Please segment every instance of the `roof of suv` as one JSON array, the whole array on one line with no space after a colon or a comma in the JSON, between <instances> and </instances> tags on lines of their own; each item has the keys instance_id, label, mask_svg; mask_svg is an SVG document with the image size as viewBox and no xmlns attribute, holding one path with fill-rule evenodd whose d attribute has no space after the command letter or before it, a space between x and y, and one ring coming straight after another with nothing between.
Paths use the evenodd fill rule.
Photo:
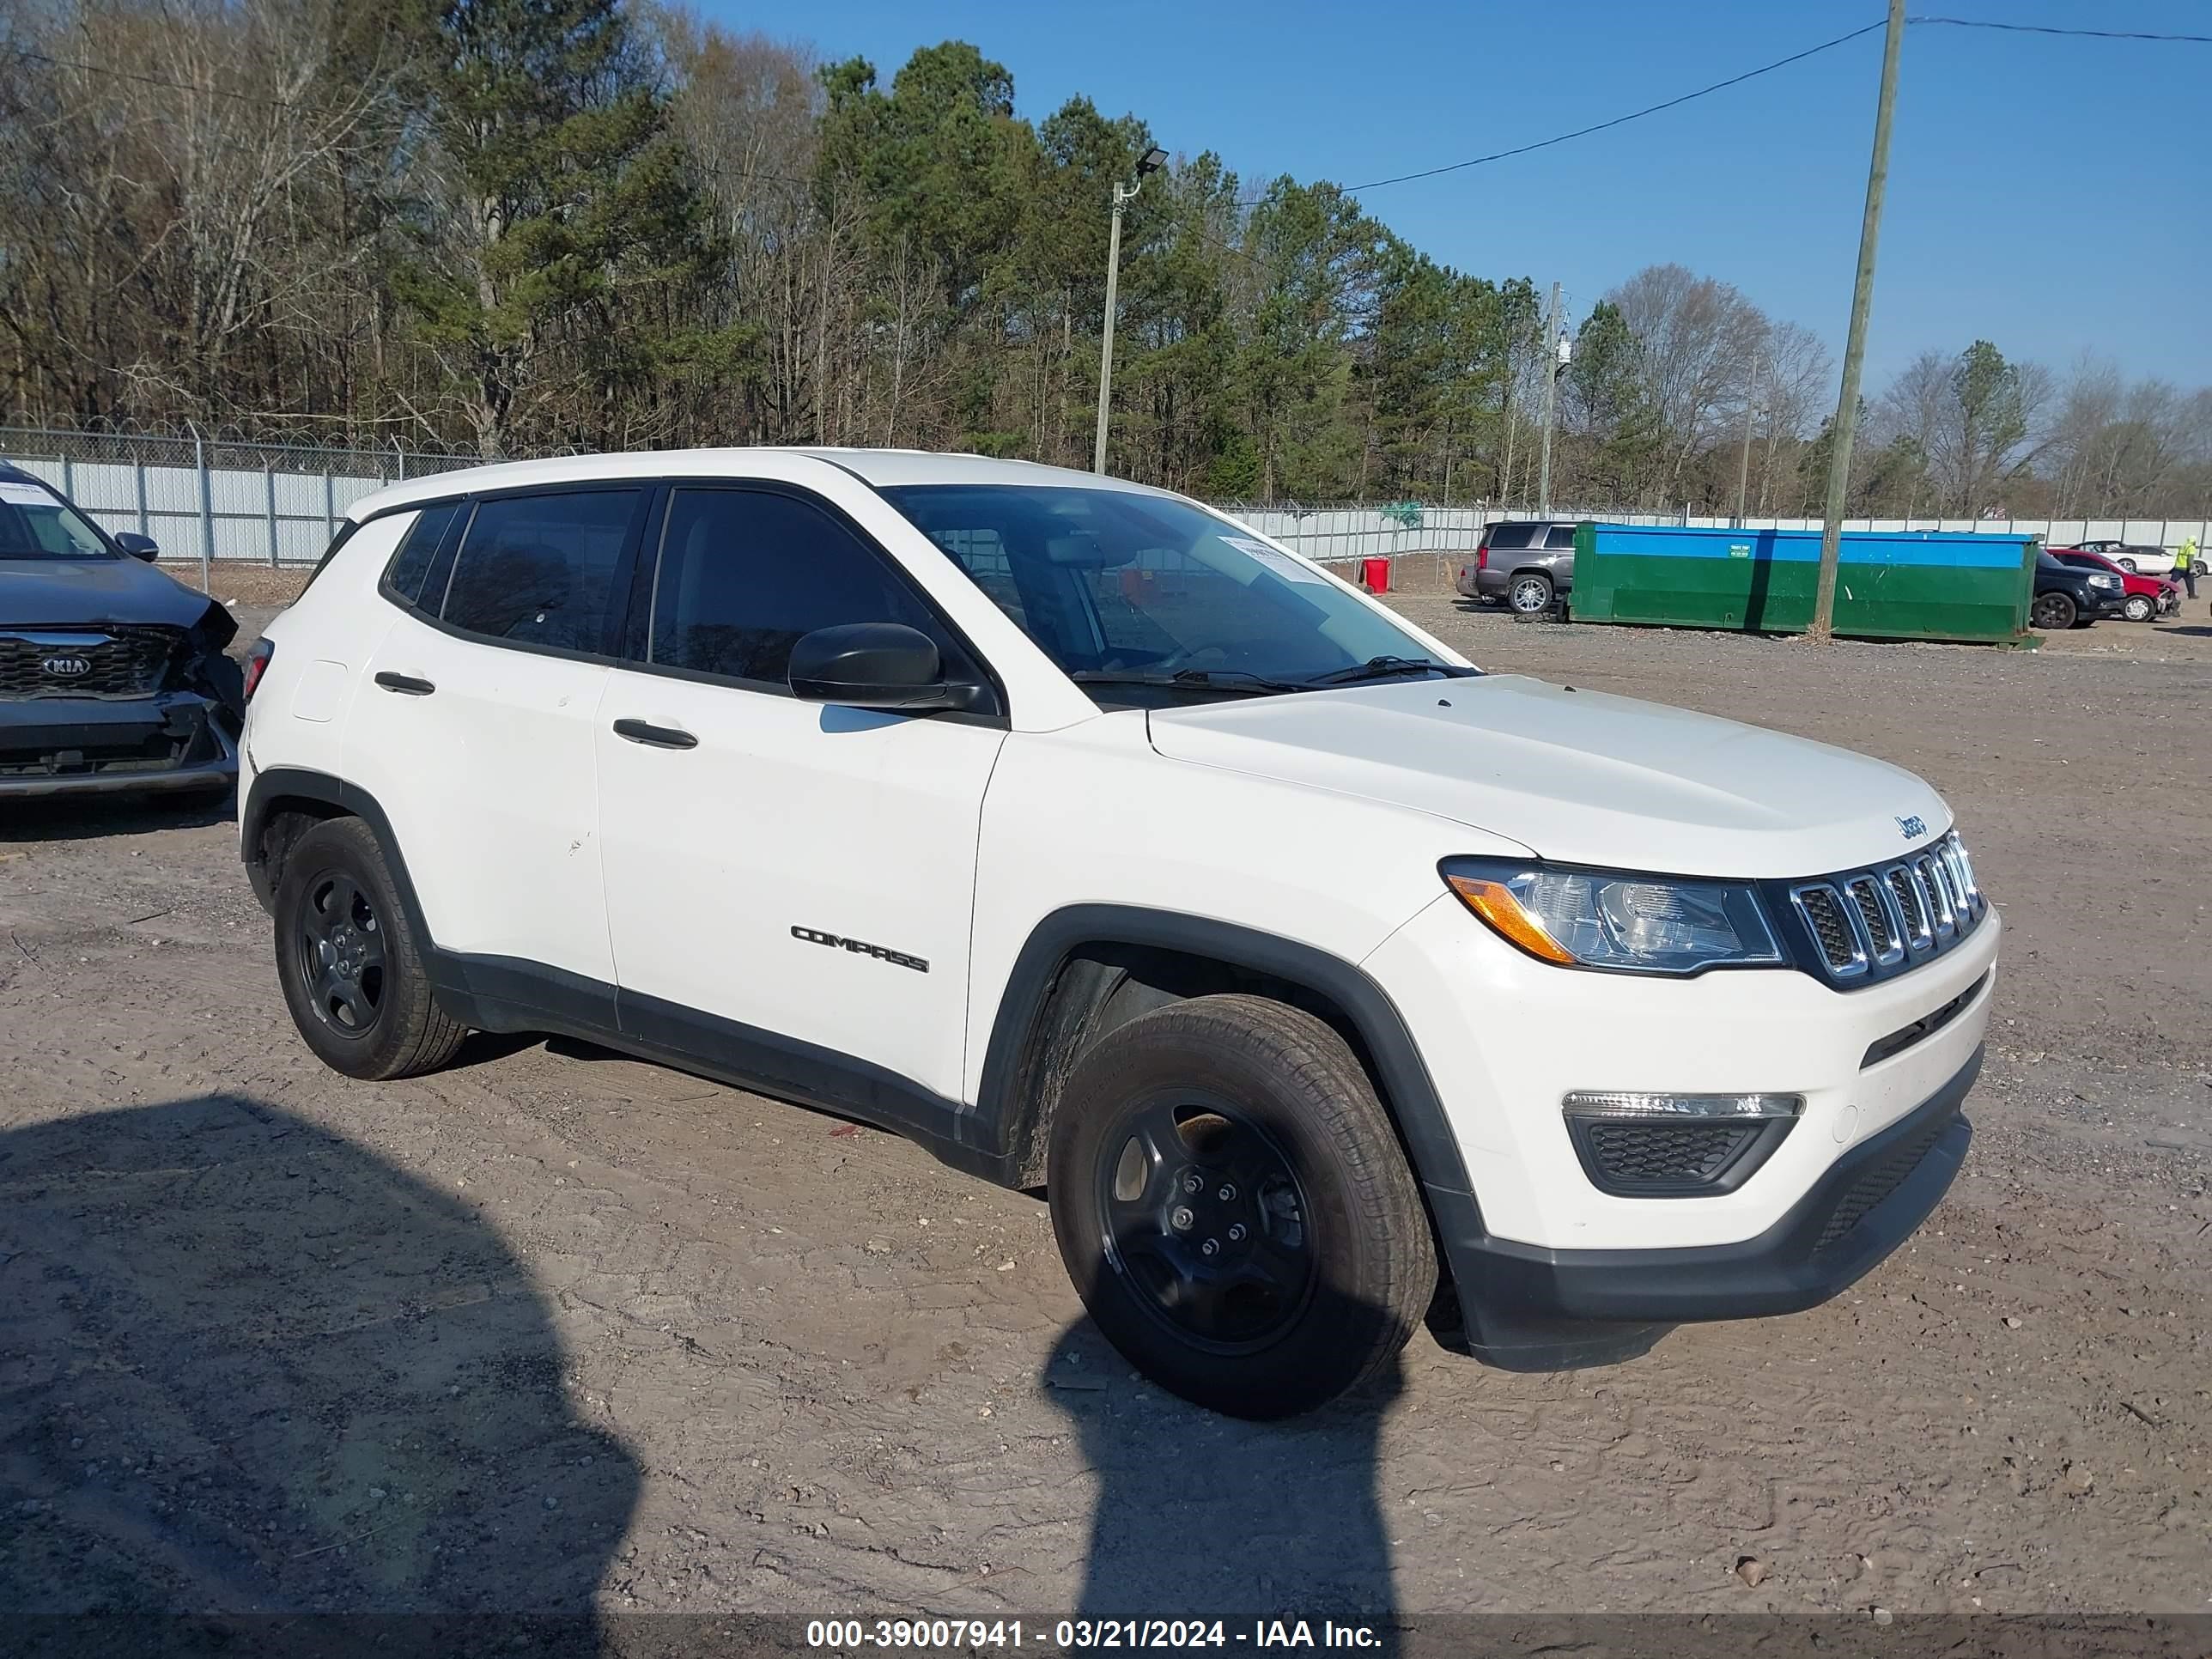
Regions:
<instances>
[{"instance_id":1,"label":"roof of suv","mask_svg":"<svg viewBox=\"0 0 2212 1659\"><path fill-rule=\"evenodd\" d=\"M876 487L933 484L988 484L1101 488L1155 495L1169 494L1136 483L1072 469L965 454L908 450L798 447L733 447L601 453L495 464L425 476L380 489L354 503L348 515L357 520L399 506L465 493L562 483L678 476L744 477L751 460L763 456L805 456L833 465Z\"/></svg>"}]
</instances>

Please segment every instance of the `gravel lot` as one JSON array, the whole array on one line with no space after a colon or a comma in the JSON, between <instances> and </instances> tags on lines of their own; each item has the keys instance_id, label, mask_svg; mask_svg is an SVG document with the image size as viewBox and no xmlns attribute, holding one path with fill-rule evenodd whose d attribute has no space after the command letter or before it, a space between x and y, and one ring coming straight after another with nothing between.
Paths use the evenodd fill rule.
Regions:
<instances>
[{"instance_id":1,"label":"gravel lot","mask_svg":"<svg viewBox=\"0 0 2212 1659\"><path fill-rule=\"evenodd\" d=\"M2104 626L2033 652L1794 642L1531 623L1422 596L1402 603L1488 665L1722 712L1874 752L1927 775L1955 805L2011 929L1968 1172L1922 1236L1838 1303L1787 1320L1680 1329L1626 1366L1544 1377L1488 1371L1418 1339L1386 1387L1309 1420L1266 1428L1212 1419L1134 1380L1081 1319L1038 1201L963 1180L892 1137L575 1046L480 1039L450 1073L398 1085L356 1085L320 1069L290 1031L225 811L19 811L0 827L0 1607L606 1609L1291 1614L1623 1610L2203 1612L2212 1607L2212 971L2203 873L2212 863L2205 781L2212 625Z\"/></svg>"}]
</instances>

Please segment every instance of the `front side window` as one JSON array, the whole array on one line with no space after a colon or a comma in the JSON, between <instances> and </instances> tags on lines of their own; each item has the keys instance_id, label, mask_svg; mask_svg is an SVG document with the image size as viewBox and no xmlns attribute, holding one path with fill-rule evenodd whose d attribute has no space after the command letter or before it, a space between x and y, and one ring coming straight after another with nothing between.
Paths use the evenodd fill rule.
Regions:
<instances>
[{"instance_id":1,"label":"front side window","mask_svg":"<svg viewBox=\"0 0 2212 1659\"><path fill-rule=\"evenodd\" d=\"M112 556L106 544L82 514L44 488L33 483L0 479L0 558L92 558Z\"/></svg>"},{"instance_id":2,"label":"front side window","mask_svg":"<svg viewBox=\"0 0 2212 1659\"><path fill-rule=\"evenodd\" d=\"M928 635L949 658L954 648L941 626L880 555L830 514L801 499L767 491L699 488L676 489L668 511L653 592L648 652L653 665L769 684L785 684L792 647L802 635L823 627L868 622L901 623Z\"/></svg>"},{"instance_id":3,"label":"front side window","mask_svg":"<svg viewBox=\"0 0 2212 1659\"><path fill-rule=\"evenodd\" d=\"M1158 683L1299 690L1321 679L1360 674L1385 659L1419 672L1431 652L1384 615L1293 558L1194 504L1121 489L1017 485L930 485L888 488L881 492L1010 615L1062 670L1080 681Z\"/></svg>"},{"instance_id":4,"label":"front side window","mask_svg":"<svg viewBox=\"0 0 2212 1659\"><path fill-rule=\"evenodd\" d=\"M642 491L625 489L556 492L480 501L458 554L443 605L442 618L449 626L503 641L596 653L606 651L616 576ZM424 595L423 609L434 610L434 595Z\"/></svg>"}]
</instances>

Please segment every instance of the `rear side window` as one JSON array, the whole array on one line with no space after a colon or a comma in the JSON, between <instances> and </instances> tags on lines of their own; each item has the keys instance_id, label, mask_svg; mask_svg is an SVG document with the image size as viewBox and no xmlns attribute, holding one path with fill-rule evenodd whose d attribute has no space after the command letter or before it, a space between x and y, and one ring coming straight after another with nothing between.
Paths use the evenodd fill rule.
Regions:
<instances>
[{"instance_id":1,"label":"rear side window","mask_svg":"<svg viewBox=\"0 0 2212 1659\"><path fill-rule=\"evenodd\" d=\"M1525 524L1500 524L1492 526L1489 533L1488 544L1492 549L1527 548L1530 544L1534 526Z\"/></svg>"},{"instance_id":2,"label":"rear side window","mask_svg":"<svg viewBox=\"0 0 2212 1659\"><path fill-rule=\"evenodd\" d=\"M425 577L459 508L459 503L438 503L422 508L394 556L386 574L386 582L392 593L411 605L419 605Z\"/></svg>"},{"instance_id":3,"label":"rear side window","mask_svg":"<svg viewBox=\"0 0 2212 1659\"><path fill-rule=\"evenodd\" d=\"M1549 528L1545 544L1547 550L1571 550L1575 544L1575 526L1555 526Z\"/></svg>"},{"instance_id":4,"label":"rear side window","mask_svg":"<svg viewBox=\"0 0 2212 1659\"><path fill-rule=\"evenodd\" d=\"M902 623L929 635L950 659L955 648L933 615L884 559L844 524L807 501L771 492L679 488L674 494L665 526L653 603L648 659L655 665L749 681L783 684L792 647L802 635L819 628L865 622Z\"/></svg>"},{"instance_id":5,"label":"rear side window","mask_svg":"<svg viewBox=\"0 0 2212 1659\"><path fill-rule=\"evenodd\" d=\"M442 610L449 626L495 640L595 653L606 651L617 574L643 492L626 489L563 492L484 501L478 504L457 556Z\"/></svg>"}]
</instances>

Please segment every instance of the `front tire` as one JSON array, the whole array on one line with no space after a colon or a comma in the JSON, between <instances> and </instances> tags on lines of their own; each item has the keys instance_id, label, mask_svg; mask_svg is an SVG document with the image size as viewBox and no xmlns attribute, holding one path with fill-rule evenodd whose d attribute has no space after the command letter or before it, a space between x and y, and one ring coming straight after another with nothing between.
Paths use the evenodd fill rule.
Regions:
<instances>
[{"instance_id":1,"label":"front tire","mask_svg":"<svg viewBox=\"0 0 2212 1659\"><path fill-rule=\"evenodd\" d=\"M2052 592L2034 596L2031 611L2031 622L2036 628L2047 631L2059 631L2074 627L2078 615L2077 608L2069 596L2063 592Z\"/></svg>"},{"instance_id":2,"label":"front tire","mask_svg":"<svg viewBox=\"0 0 2212 1659\"><path fill-rule=\"evenodd\" d=\"M2124 617L2130 622L2148 623L2154 619L2157 610L2156 602L2148 596L2138 594L2128 596L2123 611Z\"/></svg>"},{"instance_id":3,"label":"front tire","mask_svg":"<svg viewBox=\"0 0 2212 1659\"><path fill-rule=\"evenodd\" d=\"M1418 1188L1372 1084L1341 1036L1315 1016L1263 997L1217 994L1173 1004L1129 1021L1090 1050L1070 1077L1054 1116L1048 1170L1052 1218L1063 1260L1092 1317L1115 1346L1146 1376L1186 1400L1236 1417L1276 1419L1319 1407L1381 1371L1403 1346L1431 1301L1437 1281L1434 1248Z\"/></svg>"},{"instance_id":4,"label":"front tire","mask_svg":"<svg viewBox=\"0 0 2212 1659\"><path fill-rule=\"evenodd\" d=\"M325 1064L347 1076L375 1080L399 1079L436 1070L449 1063L467 1030L437 1007L431 993L421 942L410 921L386 858L374 832L359 818L343 817L314 825L292 846L276 896L274 927L279 981L300 1036Z\"/></svg>"}]
</instances>

